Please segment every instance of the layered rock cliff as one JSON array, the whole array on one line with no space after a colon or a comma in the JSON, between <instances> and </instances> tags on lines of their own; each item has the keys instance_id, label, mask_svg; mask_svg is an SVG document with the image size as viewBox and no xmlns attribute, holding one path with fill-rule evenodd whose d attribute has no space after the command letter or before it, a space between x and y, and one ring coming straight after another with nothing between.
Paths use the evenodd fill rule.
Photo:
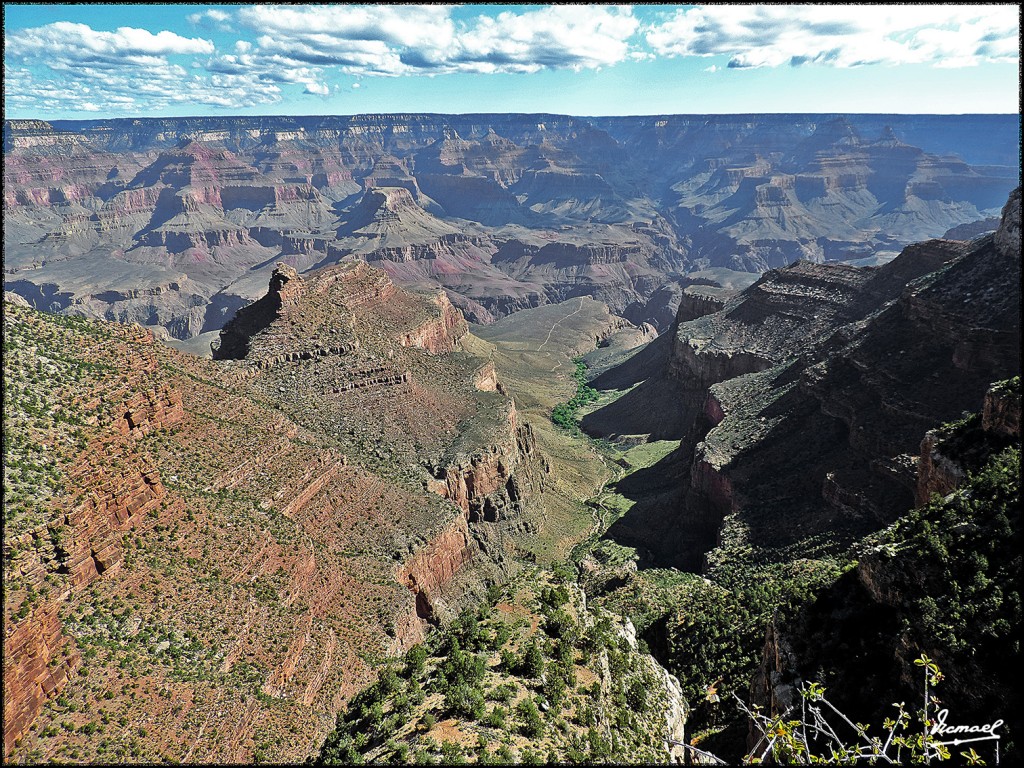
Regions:
<instances>
[{"instance_id":1,"label":"layered rock cliff","mask_svg":"<svg viewBox=\"0 0 1024 768\"><path fill-rule=\"evenodd\" d=\"M817 261L866 257L986 218L1018 181L1016 116L682 116L588 119L549 115L392 115L294 118L179 118L96 121L8 121L5 125L5 284L41 308L163 326L179 340L219 328L228 317L206 310L214 296L229 292L253 300L278 259L302 271L356 256L381 263L400 284L421 289L445 288L460 307L484 306L474 317L482 322L521 308L588 294L663 330L670 322L654 296L665 283L707 266L762 271L802 259ZM169 293L145 299L129 293L176 284ZM973 129L987 136L987 152L966 138Z\"/></svg>"},{"instance_id":2,"label":"layered rock cliff","mask_svg":"<svg viewBox=\"0 0 1024 768\"><path fill-rule=\"evenodd\" d=\"M638 387L660 393L668 382L676 396L657 395L681 419L676 436L683 438L679 458L687 467L676 509L651 510L652 519L616 525L631 532L628 539L682 567L699 568L702 551L754 544L772 559L809 538L825 533L835 546L887 524L914 502L921 434L979 404L989 383L1019 371L1019 293L1001 286L1017 284L1020 273L1019 240L1009 236L1019 201L1015 195L1005 207L1002 226L996 235L969 243L937 240L909 247L883 267L867 268L803 262L768 273L717 312L677 324L661 384L652 377ZM603 425L600 409L583 421L598 430ZM924 469L939 484L941 459ZM633 391L604 410L622 412ZM648 543L641 530L655 532Z\"/></svg>"},{"instance_id":3,"label":"layered rock cliff","mask_svg":"<svg viewBox=\"0 0 1024 768\"><path fill-rule=\"evenodd\" d=\"M61 402L56 408L70 424L94 427L92 439L86 440L79 454L48 433L38 437L44 449L55 452L55 463L72 498L37 499L38 511L47 521L18 534L20 516L14 511L9 521L14 529L4 540L5 581L15 590L4 605L8 612L5 637L4 753L9 754L48 701L60 694L82 661L74 640L65 635L61 614L69 600L100 577L117 573L125 559L123 535L147 515L158 518L170 506L157 463L138 443L148 433L175 428L184 416L180 391L155 377L157 365L151 334L137 327L128 327L111 334L130 343L123 360L125 374L89 391L88 398ZM25 427L14 414L4 425L13 431L22 432ZM15 369L9 383L20 392L24 392L20 370ZM19 455L8 453L7 458L22 466ZM7 329L17 335L24 329L10 325ZM12 372L5 369L5 382Z\"/></svg>"},{"instance_id":4,"label":"layered rock cliff","mask_svg":"<svg viewBox=\"0 0 1024 768\"><path fill-rule=\"evenodd\" d=\"M239 359L258 385L289 397L296 407L321 421L350 423L356 410L377 416L385 438L376 444L369 434L351 435L360 450L385 443L390 454L421 462L419 454L433 446L439 457L428 463L424 487L449 501L459 516L448 516L436 533L425 534L423 551L415 550L396 578L416 596L416 616L433 621L449 618L487 580L501 580L513 565L508 558L515 538L527 530L525 509L542 492L542 465L529 425L520 422L514 404L500 386L492 363L473 369L468 380L455 390L439 388L438 370L451 371L453 353L468 330L465 320L443 293L428 297L415 296L396 287L383 272L358 261L329 268L304 278L285 265L277 266L266 297L239 312L223 331L215 359ZM435 413L439 420L427 424L415 410L421 404ZM317 399L316 392L330 393L330 403ZM372 459L382 459L380 448L373 448ZM468 577L461 567L472 562ZM330 334L330 345L321 340L324 333Z\"/></svg>"},{"instance_id":5,"label":"layered rock cliff","mask_svg":"<svg viewBox=\"0 0 1024 768\"><path fill-rule=\"evenodd\" d=\"M1013 433L983 426L980 412L973 417L928 434L921 447L932 452L921 456L921 488L940 493L861 546L856 567L786 620L769 624L760 664L750 688L752 702L775 714L794 704L800 686L812 680L826 685L831 701L857 722L879 722L893 712L884 702L920 695L923 672L916 660L925 653L943 673L929 707L933 718L941 707L955 723L1001 721L999 754L1008 758L1018 750L1020 692L1006 678L1005 669L1019 660L1020 650L1012 629L1017 616L1021 561L1017 552L1020 536L1019 481L1019 425ZM994 386L985 396L986 409L998 401L1020 411L1019 379ZM978 752L991 746L980 742Z\"/></svg>"},{"instance_id":6,"label":"layered rock cliff","mask_svg":"<svg viewBox=\"0 0 1024 768\"><path fill-rule=\"evenodd\" d=\"M466 328L460 314L443 299L406 293L375 268L355 262L304 277L285 265L274 271L269 292L226 328L218 361L202 360L164 348L144 329L49 316L5 304L5 334L18 339L18 355L5 357L5 451L5 628L5 754L13 759L71 753L102 760L107 744L91 738L96 705L150 734L134 742L135 758L247 762L260 754L301 761L334 721L337 710L371 675L365 654L397 653L422 639L428 623L447 620L517 570L523 534L538 516L545 464L488 361L458 348ZM452 494L431 492L438 479L422 465L423 457L452 483ZM139 702L134 679L162 694ZM500 473L500 487L488 487L490 472Z\"/></svg>"}]
</instances>

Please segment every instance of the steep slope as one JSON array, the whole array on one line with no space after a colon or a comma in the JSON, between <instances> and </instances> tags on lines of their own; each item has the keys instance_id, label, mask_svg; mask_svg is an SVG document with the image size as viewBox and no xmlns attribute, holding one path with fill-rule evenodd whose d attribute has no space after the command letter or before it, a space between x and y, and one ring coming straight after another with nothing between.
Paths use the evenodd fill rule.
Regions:
<instances>
[{"instance_id":1,"label":"steep slope","mask_svg":"<svg viewBox=\"0 0 1024 768\"><path fill-rule=\"evenodd\" d=\"M320 750L316 764L349 764L357 762L431 761L439 752L442 760L485 763L491 761L546 762L619 761L668 762L670 757L681 759L687 708L676 679L664 672L649 655L640 653L633 625L608 612L588 608L583 592L562 577L530 572L502 590L494 590L480 611L463 613L447 630L385 665L378 682L355 697Z\"/></svg>"},{"instance_id":2,"label":"steep slope","mask_svg":"<svg viewBox=\"0 0 1024 768\"><path fill-rule=\"evenodd\" d=\"M1005 676L1006 667L1020 662L1020 646L1012 632L1020 619L1020 378L991 388L986 394L983 411L962 422L928 434L922 446L921 476L938 494L922 499L920 507L874 538L863 548L858 565L789 620L770 627L761 665L750 688L754 701L774 711L787 706L800 682L815 677L832 691L832 700L857 721L878 721L891 714L890 699L915 700L921 693L921 669L912 662L923 653L936 662L944 675L937 692L952 724L1001 722L999 755L1011 760L1021 737L1020 692ZM978 741L977 752L987 759L994 745ZM945 470L940 480L934 466L937 460Z\"/></svg>"},{"instance_id":3,"label":"steep slope","mask_svg":"<svg viewBox=\"0 0 1024 768\"><path fill-rule=\"evenodd\" d=\"M896 700L894 674L910 686L914 669L891 659L891 648L908 664L918 650L940 648L885 621L881 636L864 629L899 612L902 598L881 584L855 586L860 576L839 577L871 548L876 535L933 492L948 493L966 474L959 462L985 459L970 431L953 436L925 433L984 405L986 429L1005 446L1019 417L1012 401L986 394L990 382L1020 373L1020 193L1016 190L1006 204L998 231L968 243L933 241L912 246L884 267L861 268L803 263L770 272L719 310L687 322L589 383L607 393L581 423L595 435L617 437L625 474L590 502L612 524L580 561L589 597L631 617L661 662L678 677L690 697L711 687L744 695L765 643L765 626L774 618L788 629L768 635L756 703L787 706L770 692L786 665L790 630L800 633L799 673L804 680L820 678L823 660L837 669L825 682L841 681L844 702L855 700L862 676L872 674L874 703ZM748 724L727 707L710 701L695 703L691 722L700 746L737 761ZM962 542L968 563L973 549L988 546L972 526L954 526L951 541ZM823 594L796 630L786 621ZM1002 688L984 701L1014 706ZM972 697L963 685L974 667L967 663L956 694ZM1013 601L994 598L993 611L1015 610ZM862 648L867 664L845 663ZM1003 674L988 664L984 679ZM865 569L864 580L886 578ZM926 614L903 613L913 623ZM955 595L939 585L935 595Z\"/></svg>"},{"instance_id":4,"label":"steep slope","mask_svg":"<svg viewBox=\"0 0 1024 768\"><path fill-rule=\"evenodd\" d=\"M970 245L940 240L910 247L888 265L876 269L802 263L767 275L715 313L679 325L667 366L667 379L676 381L676 410L682 412L682 460L690 464L680 512L686 527L662 519L655 530L678 528L677 537L654 536L649 545L694 568L695 558L715 546L752 544L769 557L797 551L822 533L833 546L844 537L861 535L888 522L912 503L915 484L914 461L921 433L977 405L989 381L1012 375L1019 369L1020 292L1002 287L1020 282L1019 240L1010 235L1019 212L1019 193L1006 204L1000 231ZM584 419L583 427L598 431L629 419L631 397L638 389ZM622 521L617 525L642 538L651 521Z\"/></svg>"},{"instance_id":5,"label":"steep slope","mask_svg":"<svg viewBox=\"0 0 1024 768\"><path fill-rule=\"evenodd\" d=\"M320 742L345 700L370 677L369 656L398 653L423 637L425 628L481 598L487 584L503 581L518 569L518 541L543 518L536 502L544 484L544 463L511 400L497 389L486 359L461 350L467 326L446 299L408 295L366 264L354 263L302 279L287 266L276 272L270 293L228 326L220 362L184 355L160 345L143 328L45 315L5 302L4 753L10 760L300 761Z\"/></svg>"}]
</instances>

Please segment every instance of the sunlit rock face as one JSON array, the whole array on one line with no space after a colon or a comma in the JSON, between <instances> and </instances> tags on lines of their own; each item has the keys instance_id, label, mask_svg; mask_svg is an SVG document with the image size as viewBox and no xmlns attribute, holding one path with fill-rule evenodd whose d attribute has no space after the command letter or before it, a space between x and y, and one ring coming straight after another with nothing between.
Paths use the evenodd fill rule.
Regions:
<instances>
[{"instance_id":1,"label":"sunlit rock face","mask_svg":"<svg viewBox=\"0 0 1024 768\"><path fill-rule=\"evenodd\" d=\"M994 217L1018 179L1018 116L779 115L588 118L548 115L433 115L393 114L346 117L186 118L79 121L8 121L4 127L5 287L44 309L160 326L179 340L220 329L238 307L259 298L275 262L284 260L300 272L357 257L378 264L401 286L445 292L475 322L488 322L519 309L589 294L634 321L667 330L690 272L706 268L762 272L794 261L887 259L907 245Z\"/></svg>"}]
</instances>

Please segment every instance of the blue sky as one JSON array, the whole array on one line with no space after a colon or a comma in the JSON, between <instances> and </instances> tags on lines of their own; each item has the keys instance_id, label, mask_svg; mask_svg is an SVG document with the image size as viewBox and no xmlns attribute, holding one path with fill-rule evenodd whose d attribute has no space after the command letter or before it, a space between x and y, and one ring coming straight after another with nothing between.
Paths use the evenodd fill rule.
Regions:
<instances>
[{"instance_id":1,"label":"blue sky","mask_svg":"<svg viewBox=\"0 0 1024 768\"><path fill-rule=\"evenodd\" d=\"M873 6L719 5L715 6L371 5L5 5L4 102L6 117L47 119L222 114L348 114L372 112L549 112L585 115L775 112L1019 113L1018 5Z\"/></svg>"}]
</instances>

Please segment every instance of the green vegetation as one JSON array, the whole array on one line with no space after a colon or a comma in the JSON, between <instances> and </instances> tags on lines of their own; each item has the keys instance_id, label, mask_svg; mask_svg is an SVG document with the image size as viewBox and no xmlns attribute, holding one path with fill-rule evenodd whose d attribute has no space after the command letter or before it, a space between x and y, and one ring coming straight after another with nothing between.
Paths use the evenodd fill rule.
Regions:
<instances>
[{"instance_id":1,"label":"green vegetation","mask_svg":"<svg viewBox=\"0 0 1024 768\"><path fill-rule=\"evenodd\" d=\"M938 665L923 653L913 664L922 668L925 705L914 722L904 703L891 704L897 711L884 719L879 737L869 733L870 725L854 722L825 696L825 688L818 683L801 684L799 710L794 705L781 714L770 716L741 704L742 709L760 736L743 760L745 764L766 762L769 758L773 763L806 765L811 764L855 765L863 761L869 764L918 764L950 759L951 753L942 737L929 732L936 709L942 705L937 698L930 698L930 693L943 677ZM959 753L969 765L985 765L979 754L973 748Z\"/></svg>"},{"instance_id":2,"label":"green vegetation","mask_svg":"<svg viewBox=\"0 0 1024 768\"><path fill-rule=\"evenodd\" d=\"M445 629L435 632L424 645L414 647L402 658L384 662L376 684L359 693L337 720L337 727L325 741L317 762L327 764L413 761L522 763L665 760L663 744L667 692L649 661L629 644L610 613L586 611L570 570L561 568L558 574L529 574L503 592L491 591L497 605L485 604L479 611L465 611Z\"/></svg>"},{"instance_id":3,"label":"green vegetation","mask_svg":"<svg viewBox=\"0 0 1024 768\"><path fill-rule=\"evenodd\" d=\"M84 385L97 386L110 379L114 367L84 360L83 351L87 344L108 336L100 324L78 318L45 315L36 311L4 304L3 415L4 517L5 541L47 523L53 515L52 500L64 492L67 459L74 451L83 449L97 429L89 424L103 417L102 404L91 415L72 395Z\"/></svg>"},{"instance_id":4,"label":"green vegetation","mask_svg":"<svg viewBox=\"0 0 1024 768\"><path fill-rule=\"evenodd\" d=\"M1006 759L1016 752L1023 723L1020 693L1005 671L1021 665L1021 649L1017 630L1022 620L1021 596L1020 449L1012 446L995 453L953 493L913 511L863 544L860 564L814 601L809 601L780 629L791 643L804 675L826 685L835 704L855 719L870 722L888 716L889 701L921 701L921 692L903 682L914 678L913 657L924 652L947 672L942 700L960 723L1006 721L999 750Z\"/></svg>"},{"instance_id":5,"label":"green vegetation","mask_svg":"<svg viewBox=\"0 0 1024 768\"><path fill-rule=\"evenodd\" d=\"M576 393L568 402L559 404L552 410L551 419L558 426L574 432L579 430L576 414L582 407L597 400L599 396L598 391L587 385L586 372L588 367L581 357L575 357L573 361L575 368L572 377L576 384Z\"/></svg>"},{"instance_id":6,"label":"green vegetation","mask_svg":"<svg viewBox=\"0 0 1024 768\"><path fill-rule=\"evenodd\" d=\"M891 566L915 591L917 611L921 617L920 632L938 643L948 655L974 654L991 639L1005 638L1022 622L1019 578L1021 570L1020 523L1020 450L1014 446L995 455L960 489L945 500L936 500L906 516L888 535L899 554Z\"/></svg>"},{"instance_id":7,"label":"green vegetation","mask_svg":"<svg viewBox=\"0 0 1024 768\"><path fill-rule=\"evenodd\" d=\"M1019 375L1008 379L993 383L991 390L998 394L1007 393L1015 393L1019 396L1021 393L1021 379Z\"/></svg>"}]
</instances>

